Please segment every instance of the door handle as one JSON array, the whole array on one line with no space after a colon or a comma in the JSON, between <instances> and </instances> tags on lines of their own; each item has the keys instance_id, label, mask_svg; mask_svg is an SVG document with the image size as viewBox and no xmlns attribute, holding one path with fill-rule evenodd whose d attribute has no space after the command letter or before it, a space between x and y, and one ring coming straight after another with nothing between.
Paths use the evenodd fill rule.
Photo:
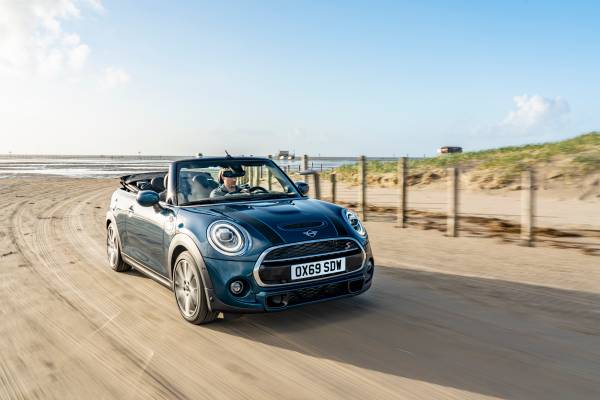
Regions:
<instances>
[{"instance_id":1,"label":"door handle","mask_svg":"<svg viewBox=\"0 0 600 400\"><path fill-rule=\"evenodd\" d=\"M134 213L134 208L132 204L128 209L128 214L130 215Z\"/></svg>"}]
</instances>

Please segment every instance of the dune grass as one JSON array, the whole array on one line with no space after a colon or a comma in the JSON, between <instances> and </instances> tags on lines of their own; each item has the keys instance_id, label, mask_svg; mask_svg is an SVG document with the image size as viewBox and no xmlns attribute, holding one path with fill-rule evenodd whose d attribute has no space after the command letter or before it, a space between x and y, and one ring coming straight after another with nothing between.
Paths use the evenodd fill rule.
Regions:
<instances>
[{"instance_id":1,"label":"dune grass","mask_svg":"<svg viewBox=\"0 0 600 400\"><path fill-rule=\"evenodd\" d=\"M436 157L409 160L409 167L412 172L433 171L453 167L459 167L472 171L493 171L498 174L507 176L515 174L527 168L562 162L562 166L574 174L600 172L600 132L592 132L569 139L556 142L507 147L445 155ZM374 176L395 173L397 169L397 162L368 161L367 166L369 175ZM346 178L350 179L357 174L357 164L350 164L337 168L337 174L342 180Z\"/></svg>"}]
</instances>

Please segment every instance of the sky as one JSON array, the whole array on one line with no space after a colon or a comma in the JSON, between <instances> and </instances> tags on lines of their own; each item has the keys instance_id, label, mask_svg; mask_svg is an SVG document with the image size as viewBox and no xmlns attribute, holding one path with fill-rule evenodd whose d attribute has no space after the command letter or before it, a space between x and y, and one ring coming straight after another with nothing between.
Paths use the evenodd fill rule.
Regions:
<instances>
[{"instance_id":1,"label":"sky","mask_svg":"<svg viewBox=\"0 0 600 400\"><path fill-rule=\"evenodd\" d=\"M325 156L430 156L442 145L456 145L468 150L558 140L600 128L600 2L594 1L452 1L249 1L29 0L0 0L0 154L138 154L167 155L220 154L224 153L266 155L281 150Z\"/></svg>"}]
</instances>

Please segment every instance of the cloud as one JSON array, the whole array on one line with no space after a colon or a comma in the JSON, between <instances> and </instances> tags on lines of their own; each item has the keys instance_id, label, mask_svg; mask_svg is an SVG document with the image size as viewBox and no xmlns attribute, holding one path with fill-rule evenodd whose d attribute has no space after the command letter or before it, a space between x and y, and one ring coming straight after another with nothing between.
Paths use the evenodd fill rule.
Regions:
<instances>
[{"instance_id":1,"label":"cloud","mask_svg":"<svg viewBox=\"0 0 600 400\"><path fill-rule=\"evenodd\" d=\"M565 118L570 112L570 107L567 101L561 97L556 97L552 99L537 95L530 96L525 94L513 98L517 109L510 112L500 124L500 127L510 129L517 131L528 132L548 128L556 127L562 124Z\"/></svg>"},{"instance_id":2,"label":"cloud","mask_svg":"<svg viewBox=\"0 0 600 400\"><path fill-rule=\"evenodd\" d=\"M470 148L487 148L497 146L513 145L526 143L550 141L560 139L565 132L572 131L571 110L569 103L565 98L558 96L551 99L538 94L532 95L524 94L513 97L515 107L507 113L503 119L493 124L475 125L466 131Z\"/></svg>"},{"instance_id":3,"label":"cloud","mask_svg":"<svg viewBox=\"0 0 600 400\"><path fill-rule=\"evenodd\" d=\"M81 18L80 0L29 0L27 1L0 1L0 75L35 75L47 77L55 77L61 75L69 75L80 71L85 65L91 51L90 47L81 41L80 37L75 33L63 31L62 23L69 20ZM103 11L101 2L97 0L86 0L85 4L97 11Z\"/></svg>"},{"instance_id":4,"label":"cloud","mask_svg":"<svg viewBox=\"0 0 600 400\"><path fill-rule=\"evenodd\" d=\"M105 67L103 80L104 86L110 89L127 84L130 80L130 76L127 72L122 69L110 66L106 68Z\"/></svg>"},{"instance_id":5,"label":"cloud","mask_svg":"<svg viewBox=\"0 0 600 400\"><path fill-rule=\"evenodd\" d=\"M88 3L95 11L100 12L104 12L105 10L102 4L102 1L100 0L87 0Z\"/></svg>"}]
</instances>

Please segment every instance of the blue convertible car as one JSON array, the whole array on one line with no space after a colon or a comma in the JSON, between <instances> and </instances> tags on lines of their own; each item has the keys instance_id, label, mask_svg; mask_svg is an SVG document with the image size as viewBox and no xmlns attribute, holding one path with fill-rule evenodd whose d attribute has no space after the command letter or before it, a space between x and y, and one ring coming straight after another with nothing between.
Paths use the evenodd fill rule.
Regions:
<instances>
[{"instance_id":1,"label":"blue convertible car","mask_svg":"<svg viewBox=\"0 0 600 400\"><path fill-rule=\"evenodd\" d=\"M181 315L189 322L199 324L213 321L219 313L239 313L277 311L299 305L360 294L371 286L374 264L366 230L354 212L336 205L307 197L308 185L303 182L293 182L271 159L227 156L182 160L171 163L168 171L129 175L121 178L121 187L112 194L106 220L107 234L107 250L110 266L117 272L127 271L132 267L172 289Z\"/></svg>"}]
</instances>

